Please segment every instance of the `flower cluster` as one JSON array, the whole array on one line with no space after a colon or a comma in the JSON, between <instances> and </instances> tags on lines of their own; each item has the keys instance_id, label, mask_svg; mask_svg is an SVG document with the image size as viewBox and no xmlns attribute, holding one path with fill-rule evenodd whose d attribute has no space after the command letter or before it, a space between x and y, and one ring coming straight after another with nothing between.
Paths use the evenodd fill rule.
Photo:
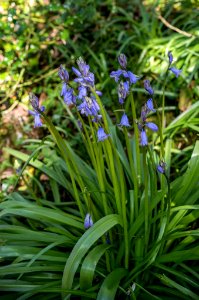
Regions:
<instances>
[{"instance_id":1,"label":"flower cluster","mask_svg":"<svg viewBox=\"0 0 199 300\"><path fill-rule=\"evenodd\" d=\"M169 70L173 73L175 73L173 74L177 77L181 74L182 70L175 68L176 67L169 67ZM168 54L169 62L169 66L171 66L171 65L173 62L173 56L171 52L169 50Z\"/></svg>"},{"instance_id":2,"label":"flower cluster","mask_svg":"<svg viewBox=\"0 0 199 300\"><path fill-rule=\"evenodd\" d=\"M78 91L75 96L74 89L70 87L69 82L69 76L68 72L64 69L62 64L59 69L58 74L62 81L63 81L61 94L64 98L64 102L68 105L76 105L77 110L84 116L90 116L93 122L99 123L102 117L100 113L100 108L97 102L95 95L101 96L102 95L101 91L95 90L95 78L94 74L90 71L90 67L80 56L77 61L78 68L72 67L72 70L76 76L74 82L78 84ZM100 126L97 132L97 137L98 141L103 141L109 137L109 134L106 134L102 126Z\"/></svg>"},{"instance_id":3,"label":"flower cluster","mask_svg":"<svg viewBox=\"0 0 199 300\"><path fill-rule=\"evenodd\" d=\"M147 146L148 144L148 140L145 128L147 127L153 131L158 131L158 127L155 123L149 122L146 121L149 113L151 112L155 112L156 111L154 108L153 103L153 99L151 98L149 98L143 107L142 106L140 121L136 124L138 124L138 128L140 133L140 145L143 146ZM149 80L145 80L144 83L144 87L150 96L151 97L153 96L154 92L150 84L150 82Z\"/></svg>"},{"instance_id":4,"label":"flower cluster","mask_svg":"<svg viewBox=\"0 0 199 300\"><path fill-rule=\"evenodd\" d=\"M76 103L76 98L74 94L74 90L68 85L69 78L69 74L68 73L61 64L58 71L59 78L60 77L63 82L62 83L62 87L61 94L59 95L63 96L64 101L68 106L72 105Z\"/></svg>"},{"instance_id":5,"label":"flower cluster","mask_svg":"<svg viewBox=\"0 0 199 300\"><path fill-rule=\"evenodd\" d=\"M119 102L122 106L123 105L125 100L128 95L129 94L131 85L136 83L139 79L139 77L134 74L126 69L127 67L127 59L125 55L124 54L120 54L118 58L118 61L121 68L116 71L112 71L110 74L110 77L115 79L115 82L119 83L118 86L118 94ZM124 113L119 124L117 125L122 126L128 127L130 126L128 118L126 114Z\"/></svg>"},{"instance_id":6,"label":"flower cluster","mask_svg":"<svg viewBox=\"0 0 199 300\"><path fill-rule=\"evenodd\" d=\"M45 107L43 106L39 107L39 100L37 96L32 93L29 93L29 96L30 102L32 106L34 111L29 110L29 113L34 116L34 128L39 127L43 126L42 125L41 119L40 116L43 111L44 113Z\"/></svg>"},{"instance_id":7,"label":"flower cluster","mask_svg":"<svg viewBox=\"0 0 199 300\"><path fill-rule=\"evenodd\" d=\"M120 54L118 58L118 61L121 67L121 69L116 70L118 71L112 71L109 76L115 79L115 82L119 82L118 89L118 93L119 103L123 105L124 101L129 93L131 85L136 83L139 79L139 77L134 74L126 69L127 65L127 59L125 55L124 54Z\"/></svg>"}]
</instances>

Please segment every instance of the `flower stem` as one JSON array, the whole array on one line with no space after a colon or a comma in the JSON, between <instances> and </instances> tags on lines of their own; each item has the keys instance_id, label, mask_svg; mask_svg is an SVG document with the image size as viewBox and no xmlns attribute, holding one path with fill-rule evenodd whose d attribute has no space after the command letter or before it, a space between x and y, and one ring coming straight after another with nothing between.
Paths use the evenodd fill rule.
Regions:
<instances>
[{"instance_id":1,"label":"flower stem","mask_svg":"<svg viewBox=\"0 0 199 300\"><path fill-rule=\"evenodd\" d=\"M138 183L136 175L135 166L133 159L133 157L130 144L129 138L127 133L127 129L125 127L124 130L126 144L128 156L129 157L130 167L132 175L134 187L134 200L135 218L139 217L138 216Z\"/></svg>"},{"instance_id":2,"label":"flower stem","mask_svg":"<svg viewBox=\"0 0 199 300\"><path fill-rule=\"evenodd\" d=\"M144 185L145 189L144 200L144 211L145 229L145 253L147 253L148 240L149 236L149 207L148 190L148 172L146 158L146 148L143 149L143 154L144 178Z\"/></svg>"},{"instance_id":3,"label":"flower stem","mask_svg":"<svg viewBox=\"0 0 199 300\"><path fill-rule=\"evenodd\" d=\"M139 140L139 133L137 125L135 125L135 121L137 120L136 113L135 104L132 91L130 91L130 98L132 110L133 119L134 123L134 127L135 141L136 152L136 156L137 178L138 186L140 185L141 181L141 174L140 157Z\"/></svg>"}]
</instances>

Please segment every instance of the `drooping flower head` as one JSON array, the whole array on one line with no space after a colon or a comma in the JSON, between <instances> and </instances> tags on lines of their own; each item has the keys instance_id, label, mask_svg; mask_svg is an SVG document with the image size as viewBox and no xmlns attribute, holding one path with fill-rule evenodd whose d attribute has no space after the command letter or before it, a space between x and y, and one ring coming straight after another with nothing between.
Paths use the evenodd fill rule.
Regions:
<instances>
[{"instance_id":1,"label":"drooping flower head","mask_svg":"<svg viewBox=\"0 0 199 300\"><path fill-rule=\"evenodd\" d=\"M93 226L93 221L91 215L88 213L87 212L84 222L84 228L87 229Z\"/></svg>"},{"instance_id":2,"label":"drooping flower head","mask_svg":"<svg viewBox=\"0 0 199 300\"><path fill-rule=\"evenodd\" d=\"M169 64L172 64L173 60L173 56L171 52L170 51L168 52Z\"/></svg>"},{"instance_id":3,"label":"drooping flower head","mask_svg":"<svg viewBox=\"0 0 199 300\"><path fill-rule=\"evenodd\" d=\"M183 71L174 67L170 67L169 69L176 77L177 78L181 73Z\"/></svg>"},{"instance_id":4,"label":"drooping flower head","mask_svg":"<svg viewBox=\"0 0 199 300\"><path fill-rule=\"evenodd\" d=\"M116 70L118 71L113 71L110 73L110 77L113 78L114 78L115 82L119 82L118 91L119 103L122 104L123 104L125 99L129 93L130 87L130 85L135 84L139 79L139 77L134 74L130 71L126 70L127 66L127 59L125 55L124 54L120 54L118 58L118 61L121 67L121 69Z\"/></svg>"},{"instance_id":5,"label":"drooping flower head","mask_svg":"<svg viewBox=\"0 0 199 300\"><path fill-rule=\"evenodd\" d=\"M154 109L153 102L152 98L151 98L147 100L146 106L148 110L148 114L150 112L156 112L156 109Z\"/></svg>"},{"instance_id":6,"label":"drooping flower head","mask_svg":"<svg viewBox=\"0 0 199 300\"><path fill-rule=\"evenodd\" d=\"M109 137L110 135L111 134L106 134L103 128L101 127L100 127L97 132L97 134L98 142L103 141Z\"/></svg>"},{"instance_id":7,"label":"drooping flower head","mask_svg":"<svg viewBox=\"0 0 199 300\"><path fill-rule=\"evenodd\" d=\"M150 81L148 80L144 80L144 87L147 92L151 95L155 94L154 93L154 92L150 84Z\"/></svg>"},{"instance_id":8,"label":"drooping flower head","mask_svg":"<svg viewBox=\"0 0 199 300\"><path fill-rule=\"evenodd\" d=\"M140 145L143 146L147 146L148 144L148 139L146 133L146 132L143 128L140 133Z\"/></svg>"},{"instance_id":9,"label":"drooping flower head","mask_svg":"<svg viewBox=\"0 0 199 300\"><path fill-rule=\"evenodd\" d=\"M77 60L77 64L79 68L79 71L77 68L73 67L72 68L73 71L77 77L74 81L81 84L82 85L87 86L91 85L93 88L95 79L94 74L89 71L90 67L90 66L86 64L82 58L83 57L79 57Z\"/></svg>"},{"instance_id":10,"label":"drooping flower head","mask_svg":"<svg viewBox=\"0 0 199 300\"><path fill-rule=\"evenodd\" d=\"M74 90L71 88L64 82L62 86L61 94L60 95L64 97L64 101L68 106L72 105L76 103L76 98L74 94Z\"/></svg>"},{"instance_id":11,"label":"drooping flower head","mask_svg":"<svg viewBox=\"0 0 199 300\"><path fill-rule=\"evenodd\" d=\"M29 110L29 113L34 116L34 128L39 127L41 127L43 125L40 117L41 113L44 112L45 108L44 106L39 107L39 100L37 96L32 93L29 93L29 99L34 111Z\"/></svg>"},{"instance_id":12,"label":"drooping flower head","mask_svg":"<svg viewBox=\"0 0 199 300\"><path fill-rule=\"evenodd\" d=\"M58 74L61 80L67 83L69 79L69 75L66 69L61 65L60 66L58 72Z\"/></svg>"},{"instance_id":13,"label":"drooping flower head","mask_svg":"<svg viewBox=\"0 0 199 300\"><path fill-rule=\"evenodd\" d=\"M63 82L62 83L62 89L60 94L62 97L63 95L64 101L68 106L72 105L76 103L76 98L74 94L74 90L70 87L69 87L68 83L69 79L69 75L67 71L61 64L58 71L58 74L60 78Z\"/></svg>"},{"instance_id":14,"label":"drooping flower head","mask_svg":"<svg viewBox=\"0 0 199 300\"><path fill-rule=\"evenodd\" d=\"M146 146L148 143L148 141L145 129L146 127L155 132L158 131L158 127L155 123L151 122L147 122L147 119L149 112L153 110L152 99L150 98L147 102L142 108L141 111L141 115L140 120L137 124L140 134L140 145L142 146Z\"/></svg>"},{"instance_id":15,"label":"drooping flower head","mask_svg":"<svg viewBox=\"0 0 199 300\"><path fill-rule=\"evenodd\" d=\"M155 132L158 131L158 127L155 123L151 122L145 122L147 121L143 122L142 121L137 123L139 131L140 131L140 145L142 146L146 146L148 143L148 141L145 129L147 127L153 131Z\"/></svg>"},{"instance_id":16,"label":"drooping flower head","mask_svg":"<svg viewBox=\"0 0 199 300\"><path fill-rule=\"evenodd\" d=\"M125 55L124 54L120 54L118 58L118 61L120 65L123 69L126 69L127 63L127 59Z\"/></svg>"},{"instance_id":17,"label":"drooping flower head","mask_svg":"<svg viewBox=\"0 0 199 300\"><path fill-rule=\"evenodd\" d=\"M155 123L149 122L145 122L145 126L149 128L150 129L155 132L158 131L158 127Z\"/></svg>"},{"instance_id":18,"label":"drooping flower head","mask_svg":"<svg viewBox=\"0 0 199 300\"><path fill-rule=\"evenodd\" d=\"M157 171L162 174L166 173L165 172L166 167L166 163L165 162L161 160L158 166L157 167Z\"/></svg>"},{"instance_id":19,"label":"drooping flower head","mask_svg":"<svg viewBox=\"0 0 199 300\"><path fill-rule=\"evenodd\" d=\"M121 119L120 124L118 124L119 126L130 127L129 121L127 115L124 113Z\"/></svg>"},{"instance_id":20,"label":"drooping flower head","mask_svg":"<svg viewBox=\"0 0 199 300\"><path fill-rule=\"evenodd\" d=\"M118 88L118 93L119 103L122 104L124 103L124 101L126 98L129 92L129 84L128 80L127 82L120 81Z\"/></svg>"},{"instance_id":21,"label":"drooping flower head","mask_svg":"<svg viewBox=\"0 0 199 300\"><path fill-rule=\"evenodd\" d=\"M100 109L100 108L97 102L95 92L99 97L103 94L99 91L95 90L95 78L94 74L90 72L90 67L80 56L77 60L77 64L79 69L72 67L73 72L74 72L77 77L74 80L74 82L78 83L78 95L76 99L81 100L78 106L77 107L78 110L82 115L95 117L91 120L97 123L100 119L100 114L98 118L98 116ZM94 89L95 93L93 91Z\"/></svg>"}]
</instances>

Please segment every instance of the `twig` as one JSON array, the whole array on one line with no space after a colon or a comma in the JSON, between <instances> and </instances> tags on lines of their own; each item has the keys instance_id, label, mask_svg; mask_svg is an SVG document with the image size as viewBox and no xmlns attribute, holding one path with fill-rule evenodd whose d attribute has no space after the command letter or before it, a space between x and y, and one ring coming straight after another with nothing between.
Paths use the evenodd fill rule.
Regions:
<instances>
[{"instance_id":1,"label":"twig","mask_svg":"<svg viewBox=\"0 0 199 300\"><path fill-rule=\"evenodd\" d=\"M162 22L163 23L169 28L185 36L189 37L193 37L193 35L187 32L183 31L176 27L172 25L163 17L159 14L158 15L158 20L159 18Z\"/></svg>"}]
</instances>

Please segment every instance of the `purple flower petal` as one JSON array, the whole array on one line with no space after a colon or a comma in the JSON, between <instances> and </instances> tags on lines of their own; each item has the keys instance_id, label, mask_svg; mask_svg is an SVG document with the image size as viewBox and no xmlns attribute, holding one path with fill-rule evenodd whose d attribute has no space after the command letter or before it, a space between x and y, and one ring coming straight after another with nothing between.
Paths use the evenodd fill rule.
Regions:
<instances>
[{"instance_id":1,"label":"purple flower petal","mask_svg":"<svg viewBox=\"0 0 199 300\"><path fill-rule=\"evenodd\" d=\"M156 112L155 108L154 110L153 101L151 97L150 100L149 98L146 104L146 106L149 112L151 111Z\"/></svg>"},{"instance_id":2,"label":"purple flower petal","mask_svg":"<svg viewBox=\"0 0 199 300\"><path fill-rule=\"evenodd\" d=\"M74 67L72 67L72 69L76 76L81 77L82 75L80 71Z\"/></svg>"},{"instance_id":3,"label":"purple flower petal","mask_svg":"<svg viewBox=\"0 0 199 300\"><path fill-rule=\"evenodd\" d=\"M87 229L93 226L93 221L91 215L88 213L87 212L84 222L84 228Z\"/></svg>"},{"instance_id":4,"label":"purple flower petal","mask_svg":"<svg viewBox=\"0 0 199 300\"><path fill-rule=\"evenodd\" d=\"M127 59L125 55L124 54L120 54L118 58L118 61L120 65L123 69L126 69L127 63Z\"/></svg>"},{"instance_id":5,"label":"purple flower petal","mask_svg":"<svg viewBox=\"0 0 199 300\"><path fill-rule=\"evenodd\" d=\"M139 79L139 77L138 77L131 72L129 71L126 73L128 73L128 77L130 81L131 84L135 84Z\"/></svg>"},{"instance_id":6,"label":"purple flower petal","mask_svg":"<svg viewBox=\"0 0 199 300\"><path fill-rule=\"evenodd\" d=\"M154 93L154 92L150 84L150 81L148 80L144 80L144 87L147 92L151 95L155 94Z\"/></svg>"},{"instance_id":7,"label":"purple flower petal","mask_svg":"<svg viewBox=\"0 0 199 300\"><path fill-rule=\"evenodd\" d=\"M29 110L28 109L29 114L33 115L34 117L37 113L37 112Z\"/></svg>"},{"instance_id":8,"label":"purple flower petal","mask_svg":"<svg viewBox=\"0 0 199 300\"><path fill-rule=\"evenodd\" d=\"M130 127L129 121L127 115L124 113L121 119L120 124L117 125L121 126Z\"/></svg>"},{"instance_id":9,"label":"purple flower petal","mask_svg":"<svg viewBox=\"0 0 199 300\"><path fill-rule=\"evenodd\" d=\"M144 129L142 129L140 133L140 145L143 146L147 146L148 144L148 139L146 133Z\"/></svg>"},{"instance_id":10,"label":"purple flower petal","mask_svg":"<svg viewBox=\"0 0 199 300\"><path fill-rule=\"evenodd\" d=\"M39 127L41 127L43 125L40 118L40 114L37 114L36 112L34 119L34 128Z\"/></svg>"},{"instance_id":11,"label":"purple flower petal","mask_svg":"<svg viewBox=\"0 0 199 300\"><path fill-rule=\"evenodd\" d=\"M60 95L60 96L64 96L67 91L67 84L64 82L62 85L62 89Z\"/></svg>"},{"instance_id":12,"label":"purple flower petal","mask_svg":"<svg viewBox=\"0 0 199 300\"><path fill-rule=\"evenodd\" d=\"M85 86L80 85L78 89L79 90L79 94L78 95L79 99L81 99L86 96L87 96L87 90Z\"/></svg>"},{"instance_id":13,"label":"purple flower petal","mask_svg":"<svg viewBox=\"0 0 199 300\"><path fill-rule=\"evenodd\" d=\"M120 70L114 71L113 70L110 74L110 77L115 79L116 82L118 82L120 77L123 73L123 71L119 69Z\"/></svg>"},{"instance_id":14,"label":"purple flower petal","mask_svg":"<svg viewBox=\"0 0 199 300\"><path fill-rule=\"evenodd\" d=\"M168 53L169 63L170 65L173 61L173 56L171 52L169 51Z\"/></svg>"},{"instance_id":15,"label":"purple flower petal","mask_svg":"<svg viewBox=\"0 0 199 300\"><path fill-rule=\"evenodd\" d=\"M158 164L157 169L158 172L163 174L165 172L163 168L159 165Z\"/></svg>"},{"instance_id":16,"label":"purple flower petal","mask_svg":"<svg viewBox=\"0 0 199 300\"><path fill-rule=\"evenodd\" d=\"M168 69L173 72L176 77L178 77L181 73L183 71L176 68L172 67Z\"/></svg>"},{"instance_id":17,"label":"purple flower petal","mask_svg":"<svg viewBox=\"0 0 199 300\"><path fill-rule=\"evenodd\" d=\"M86 64L82 58L83 57L79 57L77 60L77 63L80 71L83 76L87 76L90 68L89 65Z\"/></svg>"},{"instance_id":18,"label":"purple flower petal","mask_svg":"<svg viewBox=\"0 0 199 300\"><path fill-rule=\"evenodd\" d=\"M29 99L32 106L35 111L37 111L39 108L39 100L37 96L30 92L29 95Z\"/></svg>"},{"instance_id":19,"label":"purple flower petal","mask_svg":"<svg viewBox=\"0 0 199 300\"><path fill-rule=\"evenodd\" d=\"M64 82L68 82L69 78L69 74L68 73L66 69L65 71L65 69L61 64L58 71L58 74L61 80L66 81Z\"/></svg>"},{"instance_id":20,"label":"purple flower petal","mask_svg":"<svg viewBox=\"0 0 199 300\"><path fill-rule=\"evenodd\" d=\"M102 92L97 90L95 91L98 96L102 96Z\"/></svg>"},{"instance_id":21,"label":"purple flower petal","mask_svg":"<svg viewBox=\"0 0 199 300\"><path fill-rule=\"evenodd\" d=\"M97 134L98 142L103 141L109 137L110 135L111 134L106 134L103 128L101 127L100 127L97 132Z\"/></svg>"},{"instance_id":22,"label":"purple flower petal","mask_svg":"<svg viewBox=\"0 0 199 300\"><path fill-rule=\"evenodd\" d=\"M157 167L157 171L160 173L164 174L165 173L166 163L164 161L160 161L159 165Z\"/></svg>"},{"instance_id":23,"label":"purple flower petal","mask_svg":"<svg viewBox=\"0 0 199 300\"><path fill-rule=\"evenodd\" d=\"M65 94L64 95L64 102L68 105L70 105L75 104L76 100L76 99L73 93L73 89L72 88L68 88Z\"/></svg>"},{"instance_id":24,"label":"purple flower petal","mask_svg":"<svg viewBox=\"0 0 199 300\"><path fill-rule=\"evenodd\" d=\"M119 103L122 104L123 104L125 99L126 99L128 92L128 88L129 86L126 81L125 84L122 80L119 84L118 89L118 93Z\"/></svg>"},{"instance_id":25,"label":"purple flower petal","mask_svg":"<svg viewBox=\"0 0 199 300\"><path fill-rule=\"evenodd\" d=\"M41 112L44 112L45 110L45 106L41 106L40 109Z\"/></svg>"},{"instance_id":26,"label":"purple flower petal","mask_svg":"<svg viewBox=\"0 0 199 300\"><path fill-rule=\"evenodd\" d=\"M146 122L145 125L153 131L158 131L158 126L155 124L151 122Z\"/></svg>"}]
</instances>

